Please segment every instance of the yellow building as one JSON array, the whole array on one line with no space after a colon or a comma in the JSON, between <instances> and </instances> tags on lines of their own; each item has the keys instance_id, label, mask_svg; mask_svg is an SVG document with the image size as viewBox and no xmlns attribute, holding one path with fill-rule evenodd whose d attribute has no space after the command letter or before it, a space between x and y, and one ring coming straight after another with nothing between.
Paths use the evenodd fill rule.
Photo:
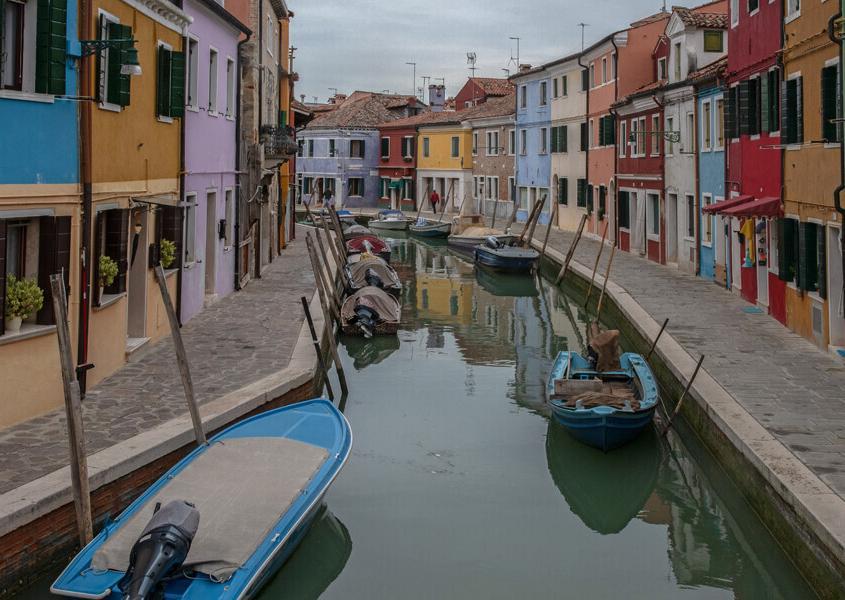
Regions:
<instances>
[{"instance_id":1,"label":"yellow building","mask_svg":"<svg viewBox=\"0 0 845 600\"><path fill-rule=\"evenodd\" d=\"M292 104L294 97L294 86L296 77L292 71L292 59L290 55L290 21L293 16L292 12L288 11L287 16L279 19L280 32L279 41L280 72L279 89L279 109L282 121L278 125L293 129L295 125L295 119L292 109ZM293 206L295 191L293 183L294 161L290 159L280 165L279 170L279 176L281 211L279 220L278 245L277 252L285 248L289 237L288 232L294 221Z\"/></svg>"},{"instance_id":2,"label":"yellow building","mask_svg":"<svg viewBox=\"0 0 845 600\"><path fill-rule=\"evenodd\" d=\"M436 190L447 210L458 211L465 200L471 202L473 198L473 192L471 188L473 160L472 155L472 128L462 123L458 112L440 112L431 114L418 126L417 149L417 198L428 200L432 191ZM424 202L423 206L430 209L430 204ZM442 203L437 210L444 208Z\"/></svg>"},{"instance_id":3,"label":"yellow building","mask_svg":"<svg viewBox=\"0 0 845 600\"><path fill-rule=\"evenodd\" d=\"M837 107L841 101L839 47L830 40L827 33L828 20L839 10L835 2L801 2L800 11L795 11L793 2L786 5L784 64L783 78L785 82L786 97L783 106L781 140L784 145L784 224L778 262L782 277L786 282L787 326L826 349L845 348L845 318L843 314L843 270L840 240L842 229L841 217L834 208L834 191L839 184L839 162L841 126L836 123Z\"/></svg>"}]
</instances>

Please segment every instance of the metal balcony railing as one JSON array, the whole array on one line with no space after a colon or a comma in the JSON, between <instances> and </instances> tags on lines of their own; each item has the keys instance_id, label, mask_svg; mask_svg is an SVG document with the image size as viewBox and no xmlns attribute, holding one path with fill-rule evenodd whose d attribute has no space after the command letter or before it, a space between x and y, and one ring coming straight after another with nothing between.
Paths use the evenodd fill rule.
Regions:
<instances>
[{"instance_id":1,"label":"metal balcony railing","mask_svg":"<svg viewBox=\"0 0 845 600\"><path fill-rule=\"evenodd\" d=\"M278 126L266 125L261 127L260 132L260 137L261 141L264 145L264 152L265 158L274 159L286 159L291 158L297 154L298 148L295 138L295 132L293 128L289 126Z\"/></svg>"}]
</instances>

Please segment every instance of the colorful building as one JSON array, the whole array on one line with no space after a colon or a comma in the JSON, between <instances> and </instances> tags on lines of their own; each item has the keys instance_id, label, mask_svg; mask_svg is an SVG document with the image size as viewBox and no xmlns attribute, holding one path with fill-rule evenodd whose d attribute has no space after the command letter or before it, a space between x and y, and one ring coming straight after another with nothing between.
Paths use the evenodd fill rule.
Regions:
<instances>
[{"instance_id":1,"label":"colorful building","mask_svg":"<svg viewBox=\"0 0 845 600\"><path fill-rule=\"evenodd\" d=\"M514 124L515 102L514 94L490 100L474 109L463 113L466 117L465 123L472 131L473 164L472 168L473 186L473 197L478 213L506 219L511 215L515 191L513 139L515 133Z\"/></svg>"},{"instance_id":2,"label":"colorful building","mask_svg":"<svg viewBox=\"0 0 845 600\"><path fill-rule=\"evenodd\" d=\"M78 38L78 4L72 1L52 0L48 2L8 3L1 5L0 34L3 52L15 52L0 62L0 117L3 123L0 145L0 373L4 402L0 403L0 429L59 407L64 399L49 277L56 273L63 273L68 297L68 313L73 344L77 348L84 280L79 250L82 230L77 101L72 98L78 95L77 63L83 59ZM11 288L11 277L34 280L44 295L43 309L24 318L19 330L5 309ZM43 48L50 52L42 61Z\"/></svg>"},{"instance_id":3,"label":"colorful building","mask_svg":"<svg viewBox=\"0 0 845 600\"><path fill-rule=\"evenodd\" d=\"M426 116L423 123L418 124L417 171L417 198L428 199L432 191L436 190L443 203L437 210L458 211L465 200L472 201L472 130L463 124L461 114L455 111L443 111Z\"/></svg>"},{"instance_id":4,"label":"colorful building","mask_svg":"<svg viewBox=\"0 0 845 600\"><path fill-rule=\"evenodd\" d=\"M184 0L184 10L193 20L189 29L186 52L187 73L185 103L185 170L182 196L185 206L185 256L193 260L184 262L181 285L181 318L183 323L201 311L205 304L230 294L235 288L235 262L237 254L234 235L237 184L236 169L237 133L236 129L238 60L238 44L241 34L250 35L250 30L214 0Z\"/></svg>"},{"instance_id":5,"label":"colorful building","mask_svg":"<svg viewBox=\"0 0 845 600\"><path fill-rule=\"evenodd\" d=\"M826 35L828 24L840 10L833 2L804 2L799 5L787 0L784 27L783 77L786 96L782 106L781 141L785 146L783 181L785 218L782 223L777 254L780 279L786 282L786 322L789 327L821 348L835 350L845 346L845 318L843 314L843 278L841 246L842 219L834 204L834 192L840 183L839 167L843 125L837 121L842 100L840 48Z\"/></svg>"},{"instance_id":6,"label":"colorful building","mask_svg":"<svg viewBox=\"0 0 845 600\"><path fill-rule=\"evenodd\" d=\"M379 126L380 133L379 196L381 206L396 209L416 210L416 156L417 136L416 125L422 115L388 122Z\"/></svg>"},{"instance_id":7,"label":"colorful building","mask_svg":"<svg viewBox=\"0 0 845 600\"><path fill-rule=\"evenodd\" d=\"M516 118L516 179L518 208L517 220L526 220L536 202L547 196L540 219L540 223L547 223L553 198L549 197L551 180L550 130L551 126L551 84L548 72L542 67L532 68L526 65L520 67L520 73L511 77L517 93Z\"/></svg>"},{"instance_id":8,"label":"colorful building","mask_svg":"<svg viewBox=\"0 0 845 600\"><path fill-rule=\"evenodd\" d=\"M496 78L470 77L455 97L454 99L455 109L459 111L474 107L482 104L493 98L499 98L513 94L513 86L508 79Z\"/></svg>"}]
</instances>

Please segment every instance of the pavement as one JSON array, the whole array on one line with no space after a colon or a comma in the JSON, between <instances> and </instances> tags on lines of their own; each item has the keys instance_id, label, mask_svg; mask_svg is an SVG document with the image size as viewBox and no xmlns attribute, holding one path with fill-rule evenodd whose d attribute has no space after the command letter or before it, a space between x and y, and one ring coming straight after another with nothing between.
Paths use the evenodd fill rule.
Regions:
<instances>
[{"instance_id":1,"label":"pavement","mask_svg":"<svg viewBox=\"0 0 845 600\"><path fill-rule=\"evenodd\" d=\"M189 361L197 401L202 406L288 367L304 318L300 297L312 298L314 282L302 232L265 271L261 278L205 309L182 327L182 335ZM82 405L87 454L91 455L186 414L187 409L172 340L168 336L147 349L141 355L89 390ZM67 440L64 411L60 409L0 431L0 495L67 465Z\"/></svg>"}]
</instances>

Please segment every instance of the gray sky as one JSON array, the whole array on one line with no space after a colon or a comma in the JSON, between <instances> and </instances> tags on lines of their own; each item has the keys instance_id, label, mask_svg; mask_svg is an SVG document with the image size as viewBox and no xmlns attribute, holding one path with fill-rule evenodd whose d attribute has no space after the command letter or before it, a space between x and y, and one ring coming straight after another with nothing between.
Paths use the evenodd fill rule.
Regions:
<instances>
[{"instance_id":1,"label":"gray sky","mask_svg":"<svg viewBox=\"0 0 845 600\"><path fill-rule=\"evenodd\" d=\"M448 95L455 95L468 76L466 53L472 51L477 53L477 76L504 77L503 67L515 71L515 64L508 64L512 53L516 56L516 43L507 38L520 36L520 62L538 64L580 49L580 21L588 23L585 36L587 45L614 30L623 28L630 22L660 10L662 0L432 0L411 2L407 0L288 0L288 7L296 13L292 23L292 44L298 48L294 68L300 75L295 95L305 94L309 103L315 96L325 102L333 86L344 94L359 89L379 92L386 89L400 93L411 93L412 68L404 63L417 61L417 86L423 86L420 76L445 77Z\"/></svg>"}]
</instances>

